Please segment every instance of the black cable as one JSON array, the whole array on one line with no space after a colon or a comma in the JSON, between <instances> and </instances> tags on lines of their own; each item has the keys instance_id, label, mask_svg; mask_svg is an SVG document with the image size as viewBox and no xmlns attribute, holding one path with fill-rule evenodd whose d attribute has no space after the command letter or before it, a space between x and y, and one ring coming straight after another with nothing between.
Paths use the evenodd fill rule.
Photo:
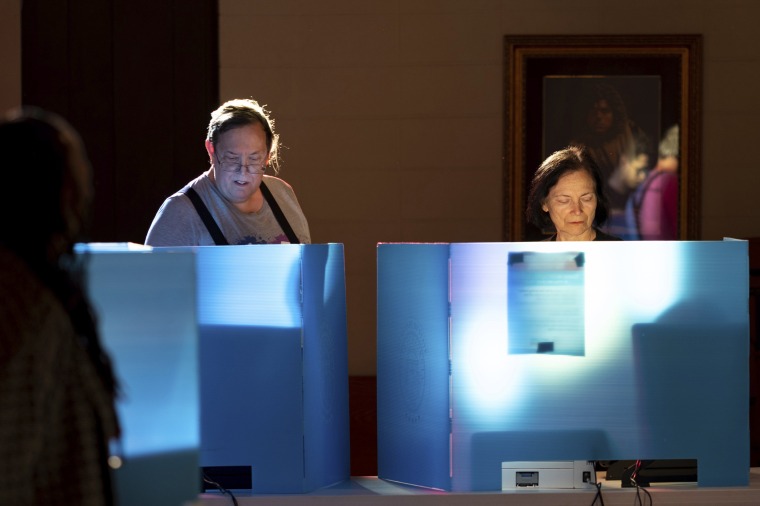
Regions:
<instances>
[{"instance_id":1,"label":"black cable","mask_svg":"<svg viewBox=\"0 0 760 506\"><path fill-rule=\"evenodd\" d=\"M644 492L645 496L645 499L648 498L650 506L653 506L653 499L650 493L643 487L638 484L636 480L637 475L640 469L642 464L641 460L637 460L635 464L635 468L632 474L630 479L631 483L635 486L636 490L636 495L634 505L646 506L646 502L642 500L641 492Z\"/></svg>"},{"instance_id":2,"label":"black cable","mask_svg":"<svg viewBox=\"0 0 760 506\"><path fill-rule=\"evenodd\" d=\"M594 479L591 483L595 486L597 490L591 505L592 506L596 505L599 500L599 506L604 506L604 502L601 490L602 486L601 482L597 481L596 469L597 461L591 461L592 466L594 469L593 475Z\"/></svg>"},{"instance_id":3,"label":"black cable","mask_svg":"<svg viewBox=\"0 0 760 506\"><path fill-rule=\"evenodd\" d=\"M227 489L220 484L210 479L206 473L202 471L202 475L203 481L215 487L224 495L229 495L232 501L234 506L239 506L236 497Z\"/></svg>"},{"instance_id":4,"label":"black cable","mask_svg":"<svg viewBox=\"0 0 760 506\"><path fill-rule=\"evenodd\" d=\"M597 490L597 492L595 495L594 499L591 504L591 506L593 506L596 504L598 499L600 506L604 506L604 502L602 494L602 484L598 482L594 484Z\"/></svg>"},{"instance_id":5,"label":"black cable","mask_svg":"<svg viewBox=\"0 0 760 506\"><path fill-rule=\"evenodd\" d=\"M648 499L649 506L653 506L653 499L651 495L646 488L636 485L636 499L634 504L638 504L642 506L646 506L646 500L642 501L641 491L646 495L645 499Z\"/></svg>"}]
</instances>

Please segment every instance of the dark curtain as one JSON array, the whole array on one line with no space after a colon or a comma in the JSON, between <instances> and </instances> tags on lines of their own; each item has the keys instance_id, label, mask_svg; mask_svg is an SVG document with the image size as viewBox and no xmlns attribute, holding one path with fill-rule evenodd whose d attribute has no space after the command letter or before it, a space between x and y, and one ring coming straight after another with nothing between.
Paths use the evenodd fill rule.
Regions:
<instances>
[{"instance_id":1,"label":"dark curtain","mask_svg":"<svg viewBox=\"0 0 760 506\"><path fill-rule=\"evenodd\" d=\"M208 166L203 143L210 112L218 106L218 9L216 0L176 0L172 2L157 2L150 0L25 0L22 4L22 103L48 109L64 116L82 135L94 168L95 188L94 216L88 240L103 242L143 242L152 218L163 200Z\"/></svg>"}]
</instances>

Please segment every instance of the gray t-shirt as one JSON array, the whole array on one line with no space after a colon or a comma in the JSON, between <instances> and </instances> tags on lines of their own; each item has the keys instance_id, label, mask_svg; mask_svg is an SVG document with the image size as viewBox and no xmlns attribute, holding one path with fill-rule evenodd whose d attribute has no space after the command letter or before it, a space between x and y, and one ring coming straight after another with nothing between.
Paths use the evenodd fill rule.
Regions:
<instances>
[{"instance_id":1,"label":"gray t-shirt","mask_svg":"<svg viewBox=\"0 0 760 506\"><path fill-rule=\"evenodd\" d=\"M207 171L203 174L186 185L193 188L204 202L229 244L233 245L254 244L269 244L290 243L276 219L266 199L261 209L254 213L243 213L224 198L209 177ZM165 246L200 246L215 245L214 241L189 198L180 191L167 198L158 211L148 231L145 244L158 247ZM263 179L301 243L307 244L311 242L308 224L292 188L280 178L264 175Z\"/></svg>"}]
</instances>

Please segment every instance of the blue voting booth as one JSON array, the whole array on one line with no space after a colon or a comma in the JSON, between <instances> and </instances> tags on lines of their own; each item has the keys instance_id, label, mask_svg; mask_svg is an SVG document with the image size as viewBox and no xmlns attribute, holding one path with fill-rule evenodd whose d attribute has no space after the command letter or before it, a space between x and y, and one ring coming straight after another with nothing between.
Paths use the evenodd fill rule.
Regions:
<instances>
[{"instance_id":1,"label":"blue voting booth","mask_svg":"<svg viewBox=\"0 0 760 506\"><path fill-rule=\"evenodd\" d=\"M339 244L319 245L258 245L197 248L201 384L201 464L208 475L228 488L250 490L254 493L303 493L344 481L350 478L347 337L343 246Z\"/></svg>"},{"instance_id":2,"label":"blue voting booth","mask_svg":"<svg viewBox=\"0 0 760 506\"><path fill-rule=\"evenodd\" d=\"M100 317L104 340L126 393L118 407L124 427L124 468L116 475L123 504L179 504L197 497L201 490L201 471L226 488L261 493L306 493L350 478L346 312L343 249L341 244L154 248L117 244L81 245L79 254L88 254L91 293Z\"/></svg>"},{"instance_id":3,"label":"blue voting booth","mask_svg":"<svg viewBox=\"0 0 760 506\"><path fill-rule=\"evenodd\" d=\"M743 486L749 483L748 246L744 240L693 242L570 242L414 244L380 244L377 251L378 273L378 470L379 478L448 491L502 490L505 463L523 462L696 459L699 486Z\"/></svg>"},{"instance_id":4,"label":"blue voting booth","mask_svg":"<svg viewBox=\"0 0 760 506\"><path fill-rule=\"evenodd\" d=\"M95 311L104 348L112 359L120 393L117 403L117 412L122 429L121 446L112 450L123 459L122 466L114 472L115 493L121 506L180 505L196 499L200 490L198 475L200 438L200 418L198 348L198 331L196 323L196 259L192 252L160 253L135 245L113 243L78 245L78 254L86 257L88 290Z\"/></svg>"}]
</instances>

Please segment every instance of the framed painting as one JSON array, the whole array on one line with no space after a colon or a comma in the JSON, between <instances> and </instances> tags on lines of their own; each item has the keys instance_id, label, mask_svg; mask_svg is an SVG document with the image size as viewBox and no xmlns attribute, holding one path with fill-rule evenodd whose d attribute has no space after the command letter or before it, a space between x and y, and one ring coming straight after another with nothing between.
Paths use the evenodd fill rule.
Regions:
<instances>
[{"instance_id":1,"label":"framed painting","mask_svg":"<svg viewBox=\"0 0 760 506\"><path fill-rule=\"evenodd\" d=\"M504 241L542 240L554 231L539 229L526 220L526 208L532 178L544 159L554 152L571 145L584 145L599 168L610 213L603 230L626 239L659 240L699 240L701 103L701 35L517 35L505 36Z\"/></svg>"}]
</instances>

